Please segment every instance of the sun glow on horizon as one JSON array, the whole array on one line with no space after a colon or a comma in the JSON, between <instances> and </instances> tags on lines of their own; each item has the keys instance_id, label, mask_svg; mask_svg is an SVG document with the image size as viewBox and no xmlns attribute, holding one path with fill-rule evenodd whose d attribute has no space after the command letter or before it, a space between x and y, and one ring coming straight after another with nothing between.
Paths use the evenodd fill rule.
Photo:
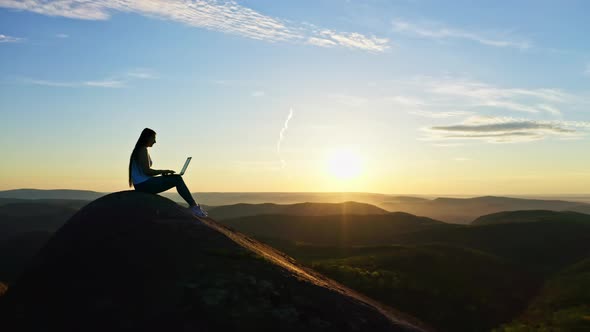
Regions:
<instances>
[{"instance_id":1,"label":"sun glow on horizon","mask_svg":"<svg viewBox=\"0 0 590 332\"><path fill-rule=\"evenodd\" d=\"M362 158L358 154L351 150L344 148L333 150L328 156L327 159L327 164L328 172L332 175L341 180L347 180L351 179L356 178L361 174L362 168Z\"/></svg>"}]
</instances>

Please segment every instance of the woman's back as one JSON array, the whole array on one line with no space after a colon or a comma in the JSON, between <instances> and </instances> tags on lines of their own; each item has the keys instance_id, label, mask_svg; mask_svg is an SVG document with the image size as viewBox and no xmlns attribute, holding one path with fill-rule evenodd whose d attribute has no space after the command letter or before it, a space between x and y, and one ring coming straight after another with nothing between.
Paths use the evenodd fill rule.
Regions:
<instances>
[{"instance_id":1,"label":"woman's back","mask_svg":"<svg viewBox=\"0 0 590 332\"><path fill-rule=\"evenodd\" d=\"M136 158L132 160L131 176L132 178L133 183L136 184L141 183L151 178L152 177L145 174L140 166L138 159L141 159L136 156ZM147 150L147 148L143 147L144 148L139 148L145 150L143 151L138 151L138 155L144 153L148 156L147 157L149 163L149 167L153 166L152 165L152 161Z\"/></svg>"}]
</instances>

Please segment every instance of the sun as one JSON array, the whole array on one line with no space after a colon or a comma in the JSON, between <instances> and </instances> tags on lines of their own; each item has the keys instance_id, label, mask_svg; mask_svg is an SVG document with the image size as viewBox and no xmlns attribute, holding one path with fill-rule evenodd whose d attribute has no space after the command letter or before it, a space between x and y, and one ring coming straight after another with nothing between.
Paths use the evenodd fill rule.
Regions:
<instances>
[{"instance_id":1,"label":"sun","mask_svg":"<svg viewBox=\"0 0 590 332\"><path fill-rule=\"evenodd\" d=\"M328 155L327 162L327 166L330 173L337 178L342 180L355 178L359 176L361 172L362 168L362 161L361 157L350 149L338 149L333 151Z\"/></svg>"}]
</instances>

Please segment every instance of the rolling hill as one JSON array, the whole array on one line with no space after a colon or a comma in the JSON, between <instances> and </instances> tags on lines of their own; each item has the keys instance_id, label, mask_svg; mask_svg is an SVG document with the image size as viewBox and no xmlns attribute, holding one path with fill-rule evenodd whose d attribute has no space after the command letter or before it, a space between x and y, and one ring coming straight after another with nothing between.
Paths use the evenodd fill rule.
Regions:
<instances>
[{"instance_id":1,"label":"rolling hill","mask_svg":"<svg viewBox=\"0 0 590 332\"><path fill-rule=\"evenodd\" d=\"M244 203L226 206L214 207L208 211L210 216L218 220L238 218L240 217L262 215L272 214L304 216L348 215L388 214L387 211L372 205L364 203L353 202L333 203L312 203L309 202L286 205L280 205L271 203L259 204L246 204Z\"/></svg>"},{"instance_id":2,"label":"rolling hill","mask_svg":"<svg viewBox=\"0 0 590 332\"><path fill-rule=\"evenodd\" d=\"M63 199L86 200L94 200L105 195L104 193L86 190L58 189L45 190L39 189L16 189L10 190L0 191L0 198L32 199Z\"/></svg>"},{"instance_id":3,"label":"rolling hill","mask_svg":"<svg viewBox=\"0 0 590 332\"><path fill-rule=\"evenodd\" d=\"M474 225L486 225L506 223L515 223L530 222L549 221L572 222L581 222L590 223L590 215L569 211L564 211L532 210L526 210L522 211L507 211L481 216L474 220L471 224Z\"/></svg>"},{"instance_id":4,"label":"rolling hill","mask_svg":"<svg viewBox=\"0 0 590 332\"><path fill-rule=\"evenodd\" d=\"M404 213L393 213L373 215L338 215L316 216L282 215L262 215L222 220L220 222L248 235L264 238L273 238L291 241L322 245L338 245L342 246L375 244L389 244L402 234L426 229L442 227L455 227L439 221L424 217L420 217Z\"/></svg>"},{"instance_id":5,"label":"rolling hill","mask_svg":"<svg viewBox=\"0 0 590 332\"><path fill-rule=\"evenodd\" d=\"M526 210L546 210L559 211L576 209L575 211L583 212L584 209L590 209L590 204L582 204L579 202L573 202L557 200L545 200L487 196L482 197L468 198L437 198L433 200L423 200L410 203L406 202L402 203L387 203L377 205L389 211L402 211L413 214L425 216L442 221L463 224L467 224L479 216L505 211Z\"/></svg>"}]
</instances>

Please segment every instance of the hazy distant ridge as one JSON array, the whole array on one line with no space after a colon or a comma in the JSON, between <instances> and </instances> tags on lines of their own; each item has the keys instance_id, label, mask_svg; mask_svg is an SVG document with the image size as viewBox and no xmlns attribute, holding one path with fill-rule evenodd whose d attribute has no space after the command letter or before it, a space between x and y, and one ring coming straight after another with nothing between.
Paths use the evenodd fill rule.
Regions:
<instances>
[{"instance_id":1,"label":"hazy distant ridge","mask_svg":"<svg viewBox=\"0 0 590 332\"><path fill-rule=\"evenodd\" d=\"M574 211L584 213L590 213L590 204L554 199L537 199L491 196L485 196L469 198L440 197L433 199L428 199L423 197L392 195L369 193L308 193L286 192L204 192L193 194L197 202L208 207L241 204L296 204L304 202L313 203L341 203L353 201L359 204L370 204L388 211L399 211L452 223L467 224L480 216L505 211L528 210ZM64 199L93 200L108 194L91 191L61 189L57 190L19 189L15 190L0 191L0 198L51 199ZM173 189L160 195L181 203L186 204ZM268 205L264 209L273 210L272 206ZM282 212L268 212L272 213L284 213Z\"/></svg>"}]
</instances>

